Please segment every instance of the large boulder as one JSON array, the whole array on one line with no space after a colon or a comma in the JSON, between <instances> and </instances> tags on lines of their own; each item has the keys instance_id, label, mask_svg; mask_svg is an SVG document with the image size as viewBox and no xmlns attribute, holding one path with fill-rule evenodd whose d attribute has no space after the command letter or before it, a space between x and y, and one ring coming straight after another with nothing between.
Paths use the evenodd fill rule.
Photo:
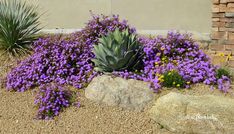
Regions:
<instances>
[{"instance_id":1,"label":"large boulder","mask_svg":"<svg viewBox=\"0 0 234 134\"><path fill-rule=\"evenodd\" d=\"M111 106L118 106L129 109L142 110L146 104L152 100L154 98L153 91L149 88L148 83L141 81L130 79L127 80L119 77L117 77L106 75L95 77L85 90L85 97L96 102L103 103L104 103Z\"/></svg>"},{"instance_id":2,"label":"large boulder","mask_svg":"<svg viewBox=\"0 0 234 134\"><path fill-rule=\"evenodd\" d=\"M234 100L232 99L218 96L208 95L200 96L196 96L184 95L172 92L158 99L150 110L149 113L150 117L165 128L173 132L178 133L197 133L201 134L220 133L225 133L229 134L234 133Z\"/></svg>"}]
</instances>

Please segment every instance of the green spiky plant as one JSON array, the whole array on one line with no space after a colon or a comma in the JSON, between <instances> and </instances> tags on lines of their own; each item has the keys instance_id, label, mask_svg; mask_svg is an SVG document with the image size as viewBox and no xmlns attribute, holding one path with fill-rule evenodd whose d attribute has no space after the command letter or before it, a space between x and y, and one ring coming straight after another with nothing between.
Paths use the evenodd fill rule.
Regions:
<instances>
[{"instance_id":1,"label":"green spiky plant","mask_svg":"<svg viewBox=\"0 0 234 134\"><path fill-rule=\"evenodd\" d=\"M128 29L124 31L119 31L121 30L117 29L113 32L109 32L106 36L101 37L99 40L99 44L94 46L93 53L95 54L95 58L91 60L95 63L95 70L101 72L108 72L126 70L130 71L135 70L139 70L141 67L142 63L143 51L143 47L137 39L136 35L134 34L129 33Z\"/></svg>"},{"instance_id":2,"label":"green spiky plant","mask_svg":"<svg viewBox=\"0 0 234 134\"><path fill-rule=\"evenodd\" d=\"M32 41L36 39L36 38L35 34L42 28L39 28L40 22L39 24L39 19L40 15L37 12L37 6L27 5L26 2L22 2L21 0L1 0L0 3L0 49L1 49L5 52L14 56L17 56L23 54L28 53L31 48L31 45Z\"/></svg>"}]
</instances>

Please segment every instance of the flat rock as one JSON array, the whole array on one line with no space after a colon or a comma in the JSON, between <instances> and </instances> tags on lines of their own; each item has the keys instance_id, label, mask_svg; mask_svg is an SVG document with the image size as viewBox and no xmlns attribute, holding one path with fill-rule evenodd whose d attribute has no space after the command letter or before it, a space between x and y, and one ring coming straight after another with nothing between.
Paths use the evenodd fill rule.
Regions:
<instances>
[{"instance_id":1,"label":"flat rock","mask_svg":"<svg viewBox=\"0 0 234 134\"><path fill-rule=\"evenodd\" d=\"M142 110L147 104L149 102L154 98L153 95L153 91L149 88L148 83L141 81L130 79L127 80L119 77L115 77L107 75L103 75L95 78L92 81L85 90L85 97L89 99L99 103L104 103L111 106L117 106L129 109Z\"/></svg>"},{"instance_id":2,"label":"flat rock","mask_svg":"<svg viewBox=\"0 0 234 134\"><path fill-rule=\"evenodd\" d=\"M165 128L172 132L179 133L192 133L207 134L222 133L228 134L234 133L234 99L227 98L218 96L210 95L197 96L185 95L180 94L171 92L171 93L161 97L156 101L154 105L149 111L150 117Z\"/></svg>"}]
</instances>

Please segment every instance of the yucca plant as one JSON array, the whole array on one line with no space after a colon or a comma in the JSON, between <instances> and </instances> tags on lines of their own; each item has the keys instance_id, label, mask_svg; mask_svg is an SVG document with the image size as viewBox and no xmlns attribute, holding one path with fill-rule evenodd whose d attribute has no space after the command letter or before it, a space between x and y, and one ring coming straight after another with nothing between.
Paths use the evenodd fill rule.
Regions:
<instances>
[{"instance_id":1,"label":"yucca plant","mask_svg":"<svg viewBox=\"0 0 234 134\"><path fill-rule=\"evenodd\" d=\"M126 70L130 71L134 70L138 70L141 67L142 63L143 51L143 47L137 39L136 35L134 34L129 33L127 28L125 31L121 31L117 29L113 32L109 32L106 36L102 36L99 40L99 44L94 46L93 53L95 54L95 58L91 60L95 63L95 70L97 71L104 72L108 72Z\"/></svg>"},{"instance_id":2,"label":"yucca plant","mask_svg":"<svg viewBox=\"0 0 234 134\"><path fill-rule=\"evenodd\" d=\"M17 56L24 53L28 53L31 47L31 45L32 41L36 38L35 34L40 30L39 25L40 25L39 20L40 15L37 12L37 6L27 5L27 3L20 0L1 0L0 3L0 48L14 56Z\"/></svg>"}]
</instances>

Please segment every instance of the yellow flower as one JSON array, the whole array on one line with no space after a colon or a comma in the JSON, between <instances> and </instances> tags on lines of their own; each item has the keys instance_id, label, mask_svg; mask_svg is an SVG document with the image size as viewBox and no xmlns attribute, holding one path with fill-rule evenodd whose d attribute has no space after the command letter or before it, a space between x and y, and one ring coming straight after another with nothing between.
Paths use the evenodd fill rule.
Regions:
<instances>
[{"instance_id":1,"label":"yellow flower","mask_svg":"<svg viewBox=\"0 0 234 134\"><path fill-rule=\"evenodd\" d=\"M158 56L159 56L162 54L160 53L155 54Z\"/></svg>"},{"instance_id":2,"label":"yellow flower","mask_svg":"<svg viewBox=\"0 0 234 134\"><path fill-rule=\"evenodd\" d=\"M161 47L162 52L164 50L166 49L163 47Z\"/></svg>"},{"instance_id":3,"label":"yellow flower","mask_svg":"<svg viewBox=\"0 0 234 134\"><path fill-rule=\"evenodd\" d=\"M155 66L159 64L158 62L155 62Z\"/></svg>"},{"instance_id":4,"label":"yellow flower","mask_svg":"<svg viewBox=\"0 0 234 134\"><path fill-rule=\"evenodd\" d=\"M162 61L165 61L167 59L164 57L163 56Z\"/></svg>"},{"instance_id":5,"label":"yellow flower","mask_svg":"<svg viewBox=\"0 0 234 134\"><path fill-rule=\"evenodd\" d=\"M228 54L227 59L227 61L231 59L232 57L232 55L230 54Z\"/></svg>"},{"instance_id":6,"label":"yellow flower","mask_svg":"<svg viewBox=\"0 0 234 134\"><path fill-rule=\"evenodd\" d=\"M180 84L175 85L178 87L180 87Z\"/></svg>"},{"instance_id":7,"label":"yellow flower","mask_svg":"<svg viewBox=\"0 0 234 134\"><path fill-rule=\"evenodd\" d=\"M175 83L177 82L173 82L173 85L177 84Z\"/></svg>"},{"instance_id":8,"label":"yellow flower","mask_svg":"<svg viewBox=\"0 0 234 134\"><path fill-rule=\"evenodd\" d=\"M218 55L223 57L224 55L224 53L219 53Z\"/></svg>"},{"instance_id":9,"label":"yellow flower","mask_svg":"<svg viewBox=\"0 0 234 134\"><path fill-rule=\"evenodd\" d=\"M190 84L190 81L187 81L189 82L187 82L185 83Z\"/></svg>"}]
</instances>

